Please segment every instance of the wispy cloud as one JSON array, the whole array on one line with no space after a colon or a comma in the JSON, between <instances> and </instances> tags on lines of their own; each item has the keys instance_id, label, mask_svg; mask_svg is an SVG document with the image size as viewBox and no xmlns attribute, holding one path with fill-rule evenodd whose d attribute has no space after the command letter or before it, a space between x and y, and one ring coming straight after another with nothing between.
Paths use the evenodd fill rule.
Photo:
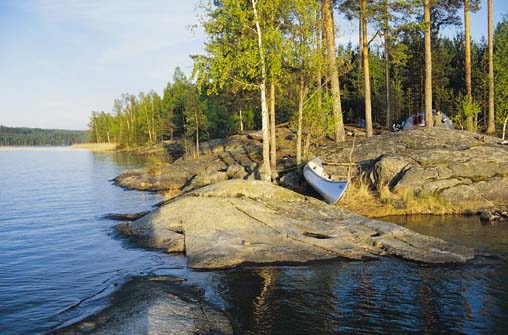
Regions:
<instances>
[{"instance_id":1,"label":"wispy cloud","mask_svg":"<svg viewBox=\"0 0 508 335\"><path fill-rule=\"evenodd\" d=\"M189 40L202 38L190 30L190 25L196 22L193 6L188 3L183 7L181 1L154 0L147 1L131 0L91 0L87 1L71 0L35 0L31 3L25 3L25 6L43 19L47 25L62 35L75 34L76 30L86 35L93 36L96 59L103 63L112 63L120 59L147 54L187 43ZM71 33L65 30L71 28ZM90 45L90 41L84 41Z\"/></svg>"}]
</instances>

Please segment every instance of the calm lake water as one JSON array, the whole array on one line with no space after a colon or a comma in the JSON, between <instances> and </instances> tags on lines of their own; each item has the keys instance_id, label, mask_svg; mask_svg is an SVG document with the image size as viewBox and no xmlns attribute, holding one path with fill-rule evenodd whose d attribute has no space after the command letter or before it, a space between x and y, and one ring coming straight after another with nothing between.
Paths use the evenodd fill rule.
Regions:
<instances>
[{"instance_id":1,"label":"calm lake water","mask_svg":"<svg viewBox=\"0 0 508 335\"><path fill-rule=\"evenodd\" d=\"M185 258L141 249L116 234L113 227L117 223L101 217L107 213L130 213L146 210L162 199L158 195L119 189L108 181L126 168L138 166L139 162L118 154L63 150L3 151L0 156L0 334L43 334L55 328L83 318L105 307L110 293L131 277L146 274L174 275L187 278L188 283L202 288L209 302L228 311L239 333L247 334L426 333L508 334L508 224L481 224L476 217L399 217L386 219L422 233L439 237L493 254L496 258L484 258L467 265L432 267L392 258L377 261L329 263L309 266L250 267L226 271L195 272L185 269Z\"/></svg>"},{"instance_id":2,"label":"calm lake water","mask_svg":"<svg viewBox=\"0 0 508 335\"><path fill-rule=\"evenodd\" d=\"M168 259L161 253L145 251L131 245L121 238L115 238L114 221L103 219L103 215L109 213L128 213L146 210L162 199L159 195L124 190L111 184L110 180L127 168L137 166L139 162L120 155L66 150L62 148L40 148L36 150L0 151L0 334L35 334L44 333L64 322L93 312L103 307L107 302L107 295L131 275L138 275L175 262L177 258Z\"/></svg>"}]
</instances>

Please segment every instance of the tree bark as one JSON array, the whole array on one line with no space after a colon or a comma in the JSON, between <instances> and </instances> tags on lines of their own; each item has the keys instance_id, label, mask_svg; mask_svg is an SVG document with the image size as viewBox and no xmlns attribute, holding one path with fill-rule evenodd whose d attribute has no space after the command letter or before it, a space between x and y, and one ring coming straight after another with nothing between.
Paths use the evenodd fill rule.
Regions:
<instances>
[{"instance_id":1,"label":"tree bark","mask_svg":"<svg viewBox=\"0 0 508 335\"><path fill-rule=\"evenodd\" d=\"M494 98L494 74L493 51L493 35L492 14L493 16L492 7L492 0L488 0L488 49L489 71L488 75L489 85L489 94L488 103L489 107L488 114L488 123L487 134L495 134L495 121Z\"/></svg>"},{"instance_id":2,"label":"tree bark","mask_svg":"<svg viewBox=\"0 0 508 335\"><path fill-rule=\"evenodd\" d=\"M243 133L244 129L243 124L243 120L242 109L239 110L240 126L240 132Z\"/></svg>"},{"instance_id":3,"label":"tree bark","mask_svg":"<svg viewBox=\"0 0 508 335\"><path fill-rule=\"evenodd\" d=\"M332 6L332 0L323 0L322 8L323 16L323 23L324 27L327 51L328 69L328 75L331 81L331 85L333 100L332 108L335 127L335 143L345 141L346 138L343 121L341 104L340 89L337 66L336 65L335 39L334 34L334 28Z\"/></svg>"},{"instance_id":4,"label":"tree bark","mask_svg":"<svg viewBox=\"0 0 508 335\"><path fill-rule=\"evenodd\" d=\"M263 179L266 181L271 181L272 174L270 165L269 136L269 121L266 94L266 80L267 76L266 63L263 46L263 40L257 10L257 0L252 0L252 4L255 22L256 29L258 40L258 44L261 67L261 81L259 85L260 89L260 93L262 114L262 124L263 146L263 164L264 174Z\"/></svg>"},{"instance_id":5,"label":"tree bark","mask_svg":"<svg viewBox=\"0 0 508 335\"><path fill-rule=\"evenodd\" d=\"M96 143L100 143L99 139L99 135L98 130L97 121L95 117L94 118L94 125L96 137Z\"/></svg>"},{"instance_id":6,"label":"tree bark","mask_svg":"<svg viewBox=\"0 0 508 335\"><path fill-rule=\"evenodd\" d=\"M275 85L273 81L271 81L270 86L270 157L271 167L272 173L276 173L276 164L277 160L276 149L276 129L275 106Z\"/></svg>"},{"instance_id":7,"label":"tree bark","mask_svg":"<svg viewBox=\"0 0 508 335\"><path fill-rule=\"evenodd\" d=\"M464 0L464 18L465 40L465 71L466 93L467 99L472 103L472 91L471 68L471 53L470 30L470 11L469 0ZM474 124L473 115L468 115L466 121L466 129L470 131L474 131Z\"/></svg>"},{"instance_id":8,"label":"tree bark","mask_svg":"<svg viewBox=\"0 0 508 335\"><path fill-rule=\"evenodd\" d=\"M152 139L152 129L150 123L150 116L149 116L146 104L146 100L143 104L144 106L143 108L145 112L146 121L147 125L147 129L149 137L150 144L154 143Z\"/></svg>"},{"instance_id":9,"label":"tree bark","mask_svg":"<svg viewBox=\"0 0 508 335\"><path fill-rule=\"evenodd\" d=\"M199 152L199 123L197 115L197 111L194 112L195 124L195 132L196 144L195 142L196 148L196 157L199 157L200 153Z\"/></svg>"},{"instance_id":10,"label":"tree bark","mask_svg":"<svg viewBox=\"0 0 508 335\"><path fill-rule=\"evenodd\" d=\"M430 30L431 26L430 11L430 0L424 0L424 12L425 34L425 115L426 127L433 127L432 104L432 62L431 39L431 34Z\"/></svg>"},{"instance_id":11,"label":"tree bark","mask_svg":"<svg viewBox=\"0 0 508 335\"><path fill-rule=\"evenodd\" d=\"M366 17L366 0L361 0L361 15L360 15L362 22L363 48L363 56L364 78L365 104L365 113L366 137L373 137L372 116L371 96L370 79L370 75L368 53L368 41Z\"/></svg>"},{"instance_id":12,"label":"tree bark","mask_svg":"<svg viewBox=\"0 0 508 335\"><path fill-rule=\"evenodd\" d=\"M363 79L363 30L362 25L363 27L363 23L361 19L358 20L359 23L358 30L359 35L358 58L358 67L357 84L357 88L360 96L364 94L363 88L364 90Z\"/></svg>"},{"instance_id":13,"label":"tree bark","mask_svg":"<svg viewBox=\"0 0 508 335\"><path fill-rule=\"evenodd\" d=\"M469 0L464 0L464 15L465 37L465 71L466 79L465 77L466 87L466 94L470 97L472 96L472 92L471 69L471 53L470 30L470 11Z\"/></svg>"},{"instance_id":14,"label":"tree bark","mask_svg":"<svg viewBox=\"0 0 508 335\"><path fill-rule=\"evenodd\" d=\"M392 125L391 89L390 68L390 62L389 58L390 56L390 35L388 17L388 7L387 0L384 0L384 9L385 13L384 24L384 36L385 58L385 76L386 98L386 128L390 128Z\"/></svg>"},{"instance_id":15,"label":"tree bark","mask_svg":"<svg viewBox=\"0 0 508 335\"><path fill-rule=\"evenodd\" d=\"M297 130L297 134L296 157L296 161L297 165L301 164L302 160L302 136L303 118L304 100L305 102L306 90L303 75L300 76L299 102L298 111Z\"/></svg>"},{"instance_id":16,"label":"tree bark","mask_svg":"<svg viewBox=\"0 0 508 335\"><path fill-rule=\"evenodd\" d=\"M317 70L316 71L316 79L317 91L316 93L318 113L322 113L322 77L321 66L318 66ZM320 25L319 24L316 28L316 46L317 52L321 57L322 47L322 30ZM317 22L320 22L321 17L320 16L320 12L318 9L317 15L318 19Z\"/></svg>"}]
</instances>

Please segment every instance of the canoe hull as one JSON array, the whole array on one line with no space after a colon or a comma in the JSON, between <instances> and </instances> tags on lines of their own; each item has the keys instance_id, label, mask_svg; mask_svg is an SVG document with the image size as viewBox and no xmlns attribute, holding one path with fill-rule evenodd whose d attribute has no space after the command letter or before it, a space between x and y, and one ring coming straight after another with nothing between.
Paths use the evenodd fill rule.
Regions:
<instances>
[{"instance_id":1,"label":"canoe hull","mask_svg":"<svg viewBox=\"0 0 508 335\"><path fill-rule=\"evenodd\" d=\"M304 177L308 184L321 195L326 202L330 204L334 204L342 198L346 191L348 186L348 181L334 181L322 176L315 170L315 165L309 163L305 165L303 172ZM314 162L314 160L310 162Z\"/></svg>"}]
</instances>

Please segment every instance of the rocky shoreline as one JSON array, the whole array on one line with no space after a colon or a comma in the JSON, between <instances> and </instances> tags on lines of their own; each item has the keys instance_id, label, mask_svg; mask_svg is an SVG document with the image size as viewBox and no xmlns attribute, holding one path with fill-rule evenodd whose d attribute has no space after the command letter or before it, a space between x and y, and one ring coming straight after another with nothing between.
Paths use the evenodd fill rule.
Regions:
<instances>
[{"instance_id":1,"label":"rocky shoreline","mask_svg":"<svg viewBox=\"0 0 508 335\"><path fill-rule=\"evenodd\" d=\"M311 147L311 157L320 155L328 172L344 180L350 174L353 182L363 183L376 193L388 192L391 197L378 201L400 211L385 214L419 214L418 210L408 211L407 195L435 198L441 205L440 214L477 214L485 217L487 212L492 213L490 220L508 220L508 146L500 144L499 138L468 132L439 128L425 128L393 133L389 133L371 138L359 138L338 144L327 142ZM261 143L253 136L248 134L227 139L213 140L202 144L199 158L186 158L182 156L174 161L155 168L149 168L126 171L114 180L117 185L130 189L169 192L173 195L184 193L217 182L232 179L257 180L263 172L261 166ZM287 128L278 128L277 133L278 145L277 184L304 194L314 194L303 179L294 159L291 140L293 136ZM181 147L172 143L162 151L174 150L180 154ZM383 215L383 210L375 213L363 213L370 216ZM420 214L433 214L427 211Z\"/></svg>"},{"instance_id":2,"label":"rocky shoreline","mask_svg":"<svg viewBox=\"0 0 508 335\"><path fill-rule=\"evenodd\" d=\"M159 209L132 222L120 224L118 229L142 245L187 254L190 268L208 269L227 268L244 264L299 263L336 258L359 259L390 255L424 263L462 263L474 258L474 251L454 247L443 241L422 236L395 225L356 214L347 210L342 206L329 206L320 201L302 178L289 148L293 137L289 129L277 128L279 155L277 185L259 181L261 173L261 142L251 134L236 136L228 140L218 139L201 144L199 156L194 153L183 156L157 169L148 168L128 171L114 179L116 184L131 189L158 191L171 191L174 197L161 205ZM312 148L313 156L318 155L323 159L329 172L337 176L351 176L353 182L362 183L378 194L386 206L406 208L412 203L423 202L430 198L450 213L477 214L485 221L504 220L508 218L508 146L501 144L497 138L468 132L439 128L423 128L350 141L338 144L322 143Z\"/></svg>"},{"instance_id":3,"label":"rocky shoreline","mask_svg":"<svg viewBox=\"0 0 508 335\"><path fill-rule=\"evenodd\" d=\"M277 185L261 181L261 143L253 136L245 135L226 140L215 140L202 144L199 158L189 158L195 154L182 155L180 144L173 143L150 150L150 154L168 155L170 163L125 172L113 180L117 185L130 189L169 192L173 197L151 212L124 215L108 214L108 218L123 221L116 228L140 245L186 255L189 268L203 270L225 269L243 265L302 264L319 261L366 260L395 257L426 264L465 264L481 254L470 248L455 245L440 239L419 234L400 226L359 215L340 206L331 206L318 199L302 179L290 148L292 135L289 130L277 129L279 154ZM385 135L381 138L361 139L339 144L323 143L312 148L312 154L322 156L330 173L343 177L351 173L352 180L367 184L372 190L389 189L405 207L403 195L407 192L431 194L449 207L451 213L479 214L483 220L502 220L508 217L508 146L498 144L498 139L466 132L441 129L421 129ZM228 316L208 305L196 291L169 277L161 279L154 278L137 279L125 285L119 294L113 296L111 307L74 325L58 330L54 334L73 334L162 333L170 331L177 334L231 334L234 330Z\"/></svg>"}]
</instances>

